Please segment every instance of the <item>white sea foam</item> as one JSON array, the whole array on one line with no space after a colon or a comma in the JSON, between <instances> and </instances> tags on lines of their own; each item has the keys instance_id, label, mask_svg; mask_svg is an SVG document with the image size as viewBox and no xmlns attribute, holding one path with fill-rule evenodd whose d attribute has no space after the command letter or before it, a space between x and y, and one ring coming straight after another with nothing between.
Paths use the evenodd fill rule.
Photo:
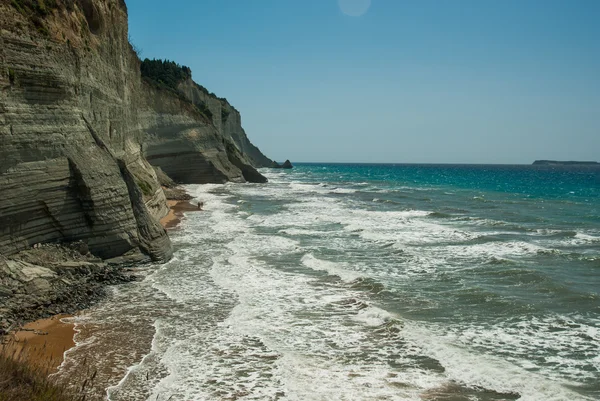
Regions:
<instances>
[{"instance_id":1,"label":"white sea foam","mask_svg":"<svg viewBox=\"0 0 600 401\"><path fill-rule=\"evenodd\" d=\"M286 228L278 231L279 234L284 234L292 236L319 236L323 237L328 236L332 233L330 231L326 231L314 230L298 228Z\"/></svg>"},{"instance_id":2,"label":"white sea foam","mask_svg":"<svg viewBox=\"0 0 600 401\"><path fill-rule=\"evenodd\" d=\"M385 324L392 319L398 318L387 311L377 307L373 306L368 306L357 313L354 319L369 327L376 327L381 326Z\"/></svg>"},{"instance_id":3,"label":"white sea foam","mask_svg":"<svg viewBox=\"0 0 600 401\"><path fill-rule=\"evenodd\" d=\"M434 334L432 330L418 324L406 324L405 329L407 338L411 339L421 346L424 352L436 359L444 366L445 373L449 379L470 386L477 386L503 393L517 392L521 396L518 400L536 401L541 399L553 401L574 400L592 400L568 389L565 384L575 385L570 383L563 377L558 377L553 380L514 364L515 360L509 361L498 357L489 352L479 352L475 353L468 350L470 344L465 342L459 343L455 342L453 338ZM506 347L501 338L496 342L504 348ZM525 359L522 364L526 365L527 361Z\"/></svg>"},{"instance_id":4,"label":"white sea foam","mask_svg":"<svg viewBox=\"0 0 600 401\"><path fill-rule=\"evenodd\" d=\"M453 257L462 258L494 257L499 258L506 258L550 252L554 252L552 250L533 244L521 241L512 241L508 242L493 242L469 245L456 245L444 247L444 251Z\"/></svg>"},{"instance_id":5,"label":"white sea foam","mask_svg":"<svg viewBox=\"0 0 600 401\"><path fill-rule=\"evenodd\" d=\"M448 332L447 336L457 343L491 351L501 347L503 351L514 363L530 370L543 371L545 375L557 381L569 380L594 379L595 373L584 367L592 364L596 372L600 370L600 364L592 359L600 348L600 330L598 324L600 320L596 319L596 324L592 323L590 317L562 316L556 316L534 317L527 321L507 321L499 322L491 326L474 324L468 327L456 328ZM544 354L539 354L538 350L552 350L552 355ZM586 358L581 357L586 354Z\"/></svg>"},{"instance_id":6,"label":"white sea foam","mask_svg":"<svg viewBox=\"0 0 600 401\"><path fill-rule=\"evenodd\" d=\"M592 242L600 242L600 236L598 235L591 235L586 233L578 232L577 232L575 236L576 238Z\"/></svg>"},{"instance_id":7,"label":"white sea foam","mask_svg":"<svg viewBox=\"0 0 600 401\"><path fill-rule=\"evenodd\" d=\"M314 278L285 273L270 268L254 257L273 251L286 243L267 244L251 232L231 226L232 241L226 245L231 251L230 256L215 257L211 274L212 279L220 286L236 293L240 303L232 310L230 315L219 327L215 344L225 345L235 337L238 344L242 339L253 338L255 342L261 344L270 359L276 361L274 366L267 369L270 379L267 385L256 377L244 386L248 399L257 399L281 390L286 393L286 399L322 399L328 395L373 397L386 396L395 399L417 399L417 393L422 390L416 385L401 392L389 382L400 378L390 379L388 368L383 365L358 365L336 362L339 356L335 350L359 348L370 343L363 338L367 334L341 323L355 315L358 324L368 327L383 324L386 318L384 311L371 306L364 308L364 302L356 301L364 294L333 286L329 291L310 285ZM307 253L301 260L308 267L327 270L350 279L356 276L333 262L327 262ZM199 369L193 379L200 381L206 372L226 374L227 369L204 355L203 360L209 370ZM181 379L171 378L164 384L173 390L181 388ZM202 395L188 389L185 396ZM261 372L258 366L248 366L249 370ZM174 360L186 360L185 356L178 354ZM323 320L314 321L314 316L321 315ZM237 222L241 224L256 224L252 221ZM337 344L333 349L327 344ZM259 224L271 224L262 220ZM186 380L190 386L194 380ZM349 297L353 302L345 302ZM293 240L289 245L296 246Z\"/></svg>"},{"instance_id":8,"label":"white sea foam","mask_svg":"<svg viewBox=\"0 0 600 401\"><path fill-rule=\"evenodd\" d=\"M326 271L328 274L340 277L343 280L349 282L355 280L360 277L360 273L349 270L346 263L341 263L320 259L316 257L311 253L307 253L302 257L301 261L303 265L311 269L318 270Z\"/></svg>"},{"instance_id":9,"label":"white sea foam","mask_svg":"<svg viewBox=\"0 0 600 401\"><path fill-rule=\"evenodd\" d=\"M128 367L126 373L122 378L116 385L108 387L106 390L106 396L107 400L112 401L117 394L122 390L124 385L128 380L135 372L140 370L146 361L158 352L159 348L158 343L159 323L155 322L153 325L155 329L155 334L152 340L150 352L143 357L140 362L135 364Z\"/></svg>"},{"instance_id":10,"label":"white sea foam","mask_svg":"<svg viewBox=\"0 0 600 401\"><path fill-rule=\"evenodd\" d=\"M72 363L70 356L79 352L81 348L91 344L97 339L93 336L89 337L85 339L81 339L81 326L88 320L86 317L78 316L73 316L60 319L62 322L72 324L74 325L73 330L74 330L73 341L75 345L63 352L63 359L56 372L50 375L50 377L56 376L60 376L63 372L68 370L68 366Z\"/></svg>"},{"instance_id":11,"label":"white sea foam","mask_svg":"<svg viewBox=\"0 0 600 401\"><path fill-rule=\"evenodd\" d=\"M329 191L330 193L341 194L349 194L356 193L357 191L356 189L339 187L341 188L335 188Z\"/></svg>"},{"instance_id":12,"label":"white sea foam","mask_svg":"<svg viewBox=\"0 0 600 401\"><path fill-rule=\"evenodd\" d=\"M290 182L289 173L267 171L270 185L234 185L190 186L191 193L205 202L205 213L190 213L185 224L172 236L177 249L175 260L160 267L139 285L145 298L137 299L145 313L155 313L156 330L150 353L134 363L117 388L146 386L149 400L267 399L304 400L345 399L419 400L450 383L472 389L482 388L502 392L520 392L522 400L586 399L566 388L591 377L582 377L576 350L591 353L586 362L598 370L600 358L592 353L599 340L598 325L576 316L516 322L424 324L392 312L381 302L383 287L387 295L410 301L420 310L439 308L442 301L420 297L418 284L443 279L452 284L460 281L460 272L488 259L512 260L555 251L546 243L523 239L483 242L483 235L510 235L511 227L489 232L490 223L439 221L427 217L431 211L380 209L370 202L361 203L352 196L354 190L338 185ZM266 197L277 204L276 212L252 208L255 201L264 206ZM556 351L554 356L529 357L539 350ZM144 381L142 372L152 372L152 380ZM127 399L113 391L114 401ZM564 338L557 334L561 329L570 330ZM569 321L580 325L571 329Z\"/></svg>"},{"instance_id":13,"label":"white sea foam","mask_svg":"<svg viewBox=\"0 0 600 401\"><path fill-rule=\"evenodd\" d=\"M215 282L239 294L240 302L226 322L228 329L246 336L256 336L266 347L277 355L276 381L289 391L287 399L314 399L315 394L346 394L338 385L354 372L367 372L364 381L385 394L390 372L388 367L374 365L341 367L330 361L314 360L309 356L319 348L318 338L326 338L350 350L365 340L358 331L346 332L335 323L345 315L329 315L327 331L316 323L300 319L299 309L317 311L328 317L325 306L339 303L349 296L354 301L344 304L354 313L348 318L365 327L376 328L395 318L386 311L360 301L361 294L316 294L307 290L310 279L291 275L279 276L254 259L256 255L270 251L269 247L254 241L252 231L237 229L246 235L228 245L234 255L213 271L217 276ZM252 226L279 228L280 233L290 235L321 235L323 224L340 224L345 232L359 235L363 240L392 245L412 258L413 263L404 270L387 270L390 275L433 272L450 259L511 258L551 251L545 247L522 241L462 244L481 235L424 220L429 211L403 211L387 212L349 209L342 202L312 195L327 187L308 185L294 185L291 190L307 194L298 202L290 205L279 214L268 216L251 216L247 222ZM517 355L520 366L493 355L474 355L467 351L460 338L436 335L420 327L417 336L408 327L404 340L412 344L411 352L424 353L440 361L446 370L444 376L412 369L393 377L409 389L401 395L406 399L451 380L470 386L479 386L501 392L520 392L523 399L536 399L538 393L550 399L582 399L561 385L529 372L534 365ZM300 259L304 266L342 277L347 281L381 269L376 277L387 271L379 265L376 269L357 263L351 272L345 264L319 259L309 252ZM481 331L474 337L482 344L486 338L497 338L496 348L508 344L518 345L523 339L511 338L505 327L492 331ZM449 244L430 248L426 255L419 255L414 245L445 243ZM286 251L302 251L298 243L283 245ZM337 247L336 238L329 238L329 245ZM392 351L387 344L381 347L383 353ZM502 231L486 235L509 234L513 231ZM543 341L535 344L540 347L551 346ZM245 284L243 290L237 285L240 280ZM352 386L346 386L357 394L361 394ZM319 352L330 353L325 346ZM278 322L276 328L269 322ZM462 336L469 337L468 330Z\"/></svg>"}]
</instances>

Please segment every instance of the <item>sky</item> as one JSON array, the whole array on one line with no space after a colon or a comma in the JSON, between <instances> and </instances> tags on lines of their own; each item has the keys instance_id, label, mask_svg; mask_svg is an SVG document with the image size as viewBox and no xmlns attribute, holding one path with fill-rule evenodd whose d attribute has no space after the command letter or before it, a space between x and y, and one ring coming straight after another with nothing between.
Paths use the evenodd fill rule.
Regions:
<instances>
[{"instance_id":1,"label":"sky","mask_svg":"<svg viewBox=\"0 0 600 401\"><path fill-rule=\"evenodd\" d=\"M574 160L600 160L600 1L592 0L222 0L127 0L131 40L142 52L142 57L168 59L191 67L194 80L229 101L241 112L243 125L251 141L273 160L299 162L477 163L530 163L537 159Z\"/></svg>"}]
</instances>

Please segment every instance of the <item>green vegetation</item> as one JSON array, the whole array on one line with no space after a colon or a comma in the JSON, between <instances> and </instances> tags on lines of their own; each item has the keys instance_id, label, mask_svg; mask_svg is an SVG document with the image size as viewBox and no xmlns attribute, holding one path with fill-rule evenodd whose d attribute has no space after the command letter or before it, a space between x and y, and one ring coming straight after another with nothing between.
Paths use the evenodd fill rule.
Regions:
<instances>
[{"instance_id":1,"label":"green vegetation","mask_svg":"<svg viewBox=\"0 0 600 401\"><path fill-rule=\"evenodd\" d=\"M210 92L204 87L194 82L195 86L201 91L207 95L211 97L220 101L222 106L222 107L226 107L227 105L232 109L237 111L237 109L231 105L229 103L227 99L223 97L218 97L214 92ZM228 112L227 115L229 114Z\"/></svg>"},{"instance_id":2,"label":"green vegetation","mask_svg":"<svg viewBox=\"0 0 600 401\"><path fill-rule=\"evenodd\" d=\"M187 79L191 78L191 71L188 67L180 65L172 61L166 60L159 60L155 59L151 60L147 58L141 62L141 69L142 77L150 80L162 85L166 86L171 89L178 90L178 84Z\"/></svg>"},{"instance_id":3,"label":"green vegetation","mask_svg":"<svg viewBox=\"0 0 600 401\"><path fill-rule=\"evenodd\" d=\"M56 0L11 0L11 5L24 16L30 16L35 15L39 17L44 17L50 14L52 10L58 7Z\"/></svg>"},{"instance_id":4,"label":"green vegetation","mask_svg":"<svg viewBox=\"0 0 600 401\"><path fill-rule=\"evenodd\" d=\"M16 79L16 75L15 71L11 68L9 68L8 71L9 81L11 85L14 85Z\"/></svg>"},{"instance_id":5,"label":"green vegetation","mask_svg":"<svg viewBox=\"0 0 600 401\"><path fill-rule=\"evenodd\" d=\"M37 31L43 35L48 36L49 32L44 22L44 18L51 14L53 10L57 9L59 5L56 0L11 0L11 5L21 14L30 20L35 27Z\"/></svg>"},{"instance_id":6,"label":"green vegetation","mask_svg":"<svg viewBox=\"0 0 600 401\"><path fill-rule=\"evenodd\" d=\"M222 104L221 113L221 119L222 123L225 123L227 120L230 114L230 111L225 108L225 105Z\"/></svg>"},{"instance_id":7,"label":"green vegetation","mask_svg":"<svg viewBox=\"0 0 600 401\"><path fill-rule=\"evenodd\" d=\"M204 102L194 102L194 104L199 111L206 117L212 122L213 116L213 114Z\"/></svg>"},{"instance_id":8,"label":"green vegetation","mask_svg":"<svg viewBox=\"0 0 600 401\"><path fill-rule=\"evenodd\" d=\"M138 181L137 183L139 188L140 188L144 195L149 196L151 196L153 193L151 185L148 182L144 181Z\"/></svg>"},{"instance_id":9,"label":"green vegetation","mask_svg":"<svg viewBox=\"0 0 600 401\"><path fill-rule=\"evenodd\" d=\"M166 60L159 60L155 59L151 60L147 58L141 62L141 74L143 79L152 86L158 89L166 90L171 92L178 96L182 101L190 102L178 88L179 84L184 81L191 78L191 69L186 66L182 66L172 61ZM211 122L213 118L213 114L204 102L199 101L193 103L197 110ZM201 91L216 98L215 94L209 94L205 87L195 84Z\"/></svg>"},{"instance_id":10,"label":"green vegetation","mask_svg":"<svg viewBox=\"0 0 600 401\"><path fill-rule=\"evenodd\" d=\"M141 63L141 70L142 78L149 84L155 88L169 91L175 94L181 99L185 101L190 102L179 89L179 84L184 81L192 78L192 73L190 68L168 60L152 59L145 58ZM194 82L196 88L206 95L220 101L222 106L221 111L221 122L226 122L230 114L230 109L237 110L230 105L226 98L217 97L213 92L209 92L205 87ZM209 121L213 122L213 114L204 102L198 101L193 103L199 112L206 117Z\"/></svg>"},{"instance_id":11,"label":"green vegetation","mask_svg":"<svg viewBox=\"0 0 600 401\"><path fill-rule=\"evenodd\" d=\"M75 9L75 5L79 0L11 0L12 7L29 20L35 27L38 32L46 36L50 34L44 20L48 16L54 12L54 10L60 10L63 6L69 13Z\"/></svg>"}]
</instances>

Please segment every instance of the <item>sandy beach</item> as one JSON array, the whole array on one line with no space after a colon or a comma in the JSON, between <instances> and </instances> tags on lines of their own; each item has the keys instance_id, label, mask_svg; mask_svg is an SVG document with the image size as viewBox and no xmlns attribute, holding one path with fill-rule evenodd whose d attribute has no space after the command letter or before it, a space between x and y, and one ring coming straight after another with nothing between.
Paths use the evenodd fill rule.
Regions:
<instances>
[{"instance_id":1,"label":"sandy beach","mask_svg":"<svg viewBox=\"0 0 600 401\"><path fill-rule=\"evenodd\" d=\"M57 315L50 318L38 320L27 324L7 337L3 345L2 351L8 355L12 355L19 360L24 361L48 374L54 373L61 364L63 360L64 352L76 345L73 339L74 333L74 325L70 323L65 323L60 319L71 317L68 315Z\"/></svg>"},{"instance_id":2,"label":"sandy beach","mask_svg":"<svg viewBox=\"0 0 600 401\"><path fill-rule=\"evenodd\" d=\"M176 227L180 223L185 211L186 212L202 211L197 204L193 204L186 200L181 201L179 200L168 200L167 203L170 209L169 213L159 221L165 229L172 229Z\"/></svg>"}]
</instances>

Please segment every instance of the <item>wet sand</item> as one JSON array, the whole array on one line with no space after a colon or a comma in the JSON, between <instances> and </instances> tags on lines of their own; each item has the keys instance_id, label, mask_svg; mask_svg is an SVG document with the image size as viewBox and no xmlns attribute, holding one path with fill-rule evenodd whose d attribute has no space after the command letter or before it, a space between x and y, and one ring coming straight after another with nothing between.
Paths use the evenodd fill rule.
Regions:
<instances>
[{"instance_id":1,"label":"wet sand","mask_svg":"<svg viewBox=\"0 0 600 401\"><path fill-rule=\"evenodd\" d=\"M50 318L38 320L27 324L17 331L14 332L9 335L2 346L2 351L7 355L14 355L14 358L29 363L33 367L40 369L47 374L55 373L63 361L65 351L75 346L73 338L75 333L73 324L62 322L61 319L71 316L65 315L57 315Z\"/></svg>"},{"instance_id":2,"label":"wet sand","mask_svg":"<svg viewBox=\"0 0 600 401\"><path fill-rule=\"evenodd\" d=\"M162 218L160 222L165 229L172 229L176 227L181 221L185 212L201 211L197 204L193 204L186 200L181 201L175 200L168 200L167 204L170 208L168 215Z\"/></svg>"}]
</instances>

